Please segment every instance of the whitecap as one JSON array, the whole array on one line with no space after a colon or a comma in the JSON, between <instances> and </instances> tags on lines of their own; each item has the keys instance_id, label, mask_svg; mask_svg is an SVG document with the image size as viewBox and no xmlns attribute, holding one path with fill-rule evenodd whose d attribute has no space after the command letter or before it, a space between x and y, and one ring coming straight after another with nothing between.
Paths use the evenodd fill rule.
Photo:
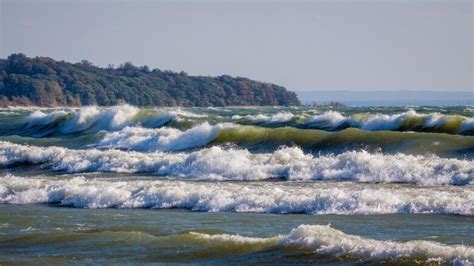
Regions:
<instances>
[{"instance_id":1,"label":"whitecap","mask_svg":"<svg viewBox=\"0 0 474 266\"><path fill-rule=\"evenodd\" d=\"M462 159L451 159L441 158L434 155L429 156L417 155L370 153L366 151L349 151L336 155L328 155L314 156L310 154L305 154L299 147L284 147L272 153L251 154L247 149L226 148L215 146L191 152L171 153L161 152L145 153L114 150L74 150L58 147L39 147L0 142L0 165L6 166L18 163L44 164L54 170L59 170L73 173L97 171L122 172L130 173L143 172L161 175L171 175L189 179L240 180L260 180L272 178L281 178L289 180L309 180L352 181L372 183L411 183L423 185L466 185L474 183L474 164L472 160ZM163 142L171 147L180 148L194 142L173 138L168 142ZM184 139L200 138L201 131L189 133Z\"/></svg>"},{"instance_id":2,"label":"whitecap","mask_svg":"<svg viewBox=\"0 0 474 266\"><path fill-rule=\"evenodd\" d=\"M21 204L44 203L52 203L79 208L178 208L211 212L244 212L277 213L334 214L355 215L403 213L429 213L474 215L474 192L472 188L454 188L432 187L420 188L412 187L371 185L345 182L341 183L321 182L316 183L268 182L235 183L227 182L195 182L156 180L102 180L79 177L63 179L50 179L42 177L26 178L7 175L0 178L0 203Z\"/></svg>"}]
</instances>

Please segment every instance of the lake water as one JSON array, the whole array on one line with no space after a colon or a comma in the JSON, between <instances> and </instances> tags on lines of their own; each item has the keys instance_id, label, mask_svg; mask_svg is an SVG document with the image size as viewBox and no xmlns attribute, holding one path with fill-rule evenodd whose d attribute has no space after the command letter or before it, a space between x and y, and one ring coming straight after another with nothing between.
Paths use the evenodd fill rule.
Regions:
<instances>
[{"instance_id":1,"label":"lake water","mask_svg":"<svg viewBox=\"0 0 474 266\"><path fill-rule=\"evenodd\" d=\"M346 107L338 109L269 107L257 108L139 108L125 105L106 108L91 107L59 109L20 108L0 109L0 263L98 263L181 263L188 262L213 264L232 263L272 263L365 264L369 263L420 264L438 263L468 265L474 262L474 109L468 106L454 107Z\"/></svg>"}]
</instances>

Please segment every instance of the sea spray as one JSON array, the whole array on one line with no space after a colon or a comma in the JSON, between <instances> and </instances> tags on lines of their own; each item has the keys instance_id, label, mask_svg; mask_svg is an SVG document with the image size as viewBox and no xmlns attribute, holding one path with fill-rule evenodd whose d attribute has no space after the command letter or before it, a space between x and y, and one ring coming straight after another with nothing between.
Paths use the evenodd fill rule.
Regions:
<instances>
[{"instance_id":1,"label":"sea spray","mask_svg":"<svg viewBox=\"0 0 474 266\"><path fill-rule=\"evenodd\" d=\"M227 148L216 146L191 152L173 153L162 152L146 153L111 150L104 151L95 149L83 150L74 150L58 147L49 147L45 148L14 144L7 142L0 142L0 165L7 166L17 164L42 164L44 168L72 173L91 172L148 173L159 175L169 175L185 179L238 180L260 180L278 178L289 180L309 180L352 181L372 183L410 183L422 185L466 185L474 183L474 163L470 160L450 159L440 158L436 156L417 156L402 154L388 155L380 153L370 153L366 151L350 151L335 155L327 155L315 156L304 153L299 147L283 147L272 153L253 154L245 149Z\"/></svg>"},{"instance_id":2,"label":"sea spray","mask_svg":"<svg viewBox=\"0 0 474 266\"><path fill-rule=\"evenodd\" d=\"M177 208L211 212L249 212L272 213L301 213L318 215L327 214L362 215L401 213L428 213L474 215L474 191L472 187L447 189L443 187L410 188L397 185L384 186L349 183L314 183L310 184L295 182L288 183L268 182L235 183L227 182L199 182L159 180L99 180L76 177L56 180L42 177L26 178L10 175L6 175L0 178L0 202L14 204L52 203L79 208L157 208L162 209Z\"/></svg>"},{"instance_id":3,"label":"sea spray","mask_svg":"<svg viewBox=\"0 0 474 266\"><path fill-rule=\"evenodd\" d=\"M350 235L333 228L329 225L300 225L292 230L288 235L283 235L265 238L253 237L247 237L239 235L223 234L217 234L213 235L195 232L189 233L194 237L208 241L227 243L237 245L248 245L263 244L274 248L291 246L304 249L309 249L318 254L340 257L353 257L361 259L379 261L396 261L400 259L415 258L427 262L448 262L461 265L470 265L474 260L474 248L468 246L458 245L447 245L431 241L416 240L403 242L399 241L389 241L377 240L354 235Z\"/></svg>"}]
</instances>

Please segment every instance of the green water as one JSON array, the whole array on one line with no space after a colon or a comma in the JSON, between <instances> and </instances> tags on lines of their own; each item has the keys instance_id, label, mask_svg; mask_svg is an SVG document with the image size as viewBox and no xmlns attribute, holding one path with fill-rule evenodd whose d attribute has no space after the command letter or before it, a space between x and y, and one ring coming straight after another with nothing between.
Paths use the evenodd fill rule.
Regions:
<instances>
[{"instance_id":1,"label":"green water","mask_svg":"<svg viewBox=\"0 0 474 266\"><path fill-rule=\"evenodd\" d=\"M125 105L106 108L88 107L74 109L0 108L0 265L37 264L158 264L167 263L222 264L285 264L370 265L375 264L406 265L421 264L472 265L474 258L474 111L472 106L444 107L343 107L338 109L298 107L166 108L139 108Z\"/></svg>"},{"instance_id":2,"label":"green water","mask_svg":"<svg viewBox=\"0 0 474 266\"><path fill-rule=\"evenodd\" d=\"M299 214L278 215L270 214L238 213L213 213L176 210L139 210L101 209L97 210L65 208L43 205L0 205L0 235L0 263L7 263L96 263L147 263L184 262L217 264L228 263L326 263L330 264L347 263L370 263L371 259L357 258L341 258L320 255L304 248L279 246L202 241L189 237L188 232L200 232L210 234L236 234L255 237L268 237L287 234L294 228L301 224L327 224L346 233L381 240L395 240L404 241L420 239L450 244L474 245L474 221L472 217L437 215L405 215L401 214L381 215L322 215L314 216Z\"/></svg>"}]
</instances>

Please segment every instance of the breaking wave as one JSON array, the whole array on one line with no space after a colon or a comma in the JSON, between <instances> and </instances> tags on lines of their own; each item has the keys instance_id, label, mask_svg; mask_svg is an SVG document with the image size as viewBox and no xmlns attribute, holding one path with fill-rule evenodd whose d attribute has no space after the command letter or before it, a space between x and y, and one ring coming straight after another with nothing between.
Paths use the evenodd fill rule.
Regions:
<instances>
[{"instance_id":1,"label":"breaking wave","mask_svg":"<svg viewBox=\"0 0 474 266\"><path fill-rule=\"evenodd\" d=\"M462 110L462 114L418 113L414 110L389 114L369 112L359 112L349 111L345 113L331 110L323 112L308 110L290 109L278 112L262 109L263 113L257 109L239 108L233 109L235 114L229 113L228 109L217 108L211 109L154 108L139 108L128 105L105 107L89 106L76 109L49 109L18 110L19 114L9 111L2 116L7 119L10 112L14 122L23 116L20 123L16 121L11 129L1 134L16 134L39 137L48 136L55 136L84 133L90 134L101 130L112 131L120 130L126 127L136 127L155 128L171 124L176 127L185 128L207 121L211 124L222 123L233 123L247 125L256 125L264 127L271 127L286 126L298 128L309 128L330 131L337 131L349 128L357 128L369 131L406 131L474 135L474 119Z\"/></svg>"},{"instance_id":2,"label":"breaking wave","mask_svg":"<svg viewBox=\"0 0 474 266\"><path fill-rule=\"evenodd\" d=\"M343 214L347 215L360 214L419 213L432 213L470 215L474 215L474 191L470 188L454 188L433 187L419 188L396 185L382 186L352 183L332 183L328 182L304 183L255 182L251 183L213 182L193 182L158 180L127 180L87 179L83 177L78 177L63 179L25 178L7 175L0 178L0 203L20 204L43 203L52 203L79 208L178 208L211 212L244 212L277 213L334 214Z\"/></svg>"},{"instance_id":3,"label":"breaking wave","mask_svg":"<svg viewBox=\"0 0 474 266\"><path fill-rule=\"evenodd\" d=\"M95 134L88 134L65 138L52 137L40 138L23 137L15 135L0 137L3 140L17 143L47 146L58 145L67 147L82 148L118 149L132 151L152 152L157 151L179 151L221 145L236 145L254 152L267 152L274 151L281 146L292 146L296 145L308 152L340 153L349 150L359 150L378 151L392 153L402 152L409 154L435 154L443 157L470 158L474 157L474 137L444 134L394 132L390 131L379 131L373 132L352 128L334 132L310 129L300 129L289 127L270 128L253 126L245 126L232 123L218 123L213 125L207 122L203 122L186 129L179 129L169 126L150 128L134 125L110 132L101 131Z\"/></svg>"},{"instance_id":4,"label":"breaking wave","mask_svg":"<svg viewBox=\"0 0 474 266\"><path fill-rule=\"evenodd\" d=\"M32 216L46 212L46 217L63 223L62 209L51 209L52 205L78 208L146 208L169 209L174 208L205 212L221 212L326 215L317 220L334 220L347 227L375 217L393 225L391 219L403 219L397 226L425 222L433 216L391 215L386 217L381 214L441 214L429 228L419 227L425 237L443 239L449 244L418 240L402 241L389 240L412 232L410 227L394 234L392 228L386 232L370 225L357 232L373 229L379 240L347 234L329 226L300 225L285 235L277 235L287 223L302 224L293 219L311 220L316 218L300 216L261 216L268 227L263 231L265 237L249 237L232 234L216 234L228 229L208 227L208 218L226 222L229 217L236 218L235 225L261 215L224 214L202 215L179 211L163 211L167 221L174 222L165 213L197 217L200 224L190 227L189 221L157 233L140 233L144 227L124 224L115 220L104 227L79 232L73 227L48 224L48 228L29 224L29 219L10 217L6 226L7 237L0 244L6 248L13 243L19 253L26 244L30 248L47 244L56 255L56 246L74 240L81 241L80 250L96 250L98 238L103 246L118 248L148 245L166 250L157 256L165 255L171 261L189 261L197 258L214 259L250 258L260 260L276 254L276 260L294 257L299 262L337 262L413 264L446 263L473 265L474 251L472 247L452 244L468 239L469 223L474 214L474 120L470 107L414 107L410 109L395 107L342 107L337 109L300 107L159 108L139 108L128 105L107 107L90 107L55 109L33 108L0 109L0 203L5 214L14 213L20 207L3 204L47 204L47 206L22 206L22 210L32 210ZM92 224L96 224L97 211L86 211ZM331 215L378 215L373 217L337 216ZM183 247L189 248L187 254L174 252ZM107 212L112 212L132 214L124 209ZM174 230L186 224L186 229ZM156 260L157 254L148 257Z\"/></svg>"},{"instance_id":5,"label":"breaking wave","mask_svg":"<svg viewBox=\"0 0 474 266\"><path fill-rule=\"evenodd\" d=\"M174 128L166 127L156 129L152 129L140 127L127 127L122 130L106 134L104 138L98 143L98 147L105 148L115 148L144 151L172 151L189 149L204 146L216 138L223 129L232 127L232 124L219 124L212 126L206 122L188 130L182 131Z\"/></svg>"},{"instance_id":6,"label":"breaking wave","mask_svg":"<svg viewBox=\"0 0 474 266\"><path fill-rule=\"evenodd\" d=\"M472 118L453 115L443 115L438 113L424 114L420 114L412 110L406 112L395 114L356 114L351 117L347 117L336 111L328 111L321 114L317 114L305 123L304 127L334 131L352 127L370 131L378 131L382 130L393 131L404 131L427 132L459 134L471 134L474 129L474 125Z\"/></svg>"},{"instance_id":7,"label":"breaking wave","mask_svg":"<svg viewBox=\"0 0 474 266\"><path fill-rule=\"evenodd\" d=\"M89 172L149 173L157 175L169 175L189 179L238 180L259 180L275 178L280 178L288 180L317 180L352 181L374 183L411 183L423 185L466 185L474 183L474 165L472 160L451 159L441 158L434 155L430 156L399 154L370 153L366 151L347 151L337 155L323 155L317 156L306 154L298 147L283 147L272 153L253 154L246 149L226 148L219 146L215 146L191 152L171 153L163 152L145 153L114 150L73 150L60 147L39 147L0 142L0 166L8 166L22 164L40 164L44 168L72 173Z\"/></svg>"},{"instance_id":8,"label":"breaking wave","mask_svg":"<svg viewBox=\"0 0 474 266\"><path fill-rule=\"evenodd\" d=\"M359 123L355 121L350 118L344 116L340 113L336 111L328 111L321 114L316 115L309 120L306 124L307 127L328 130L334 130L346 128L351 127L357 127Z\"/></svg>"},{"instance_id":9,"label":"breaking wave","mask_svg":"<svg viewBox=\"0 0 474 266\"><path fill-rule=\"evenodd\" d=\"M53 135L84 134L89 134L97 132L101 130L112 131L120 130L128 126L138 126L150 128L159 127L164 125L172 121L179 121L186 118L203 118L207 116L195 114L179 109L142 109L128 105L121 105L106 108L102 108L95 106L88 106L77 109L57 110L48 111L44 110L36 110L25 117L24 122L16 130L18 134L35 136L39 137Z\"/></svg>"},{"instance_id":10,"label":"breaking wave","mask_svg":"<svg viewBox=\"0 0 474 266\"><path fill-rule=\"evenodd\" d=\"M281 112L276 114L270 115L261 114L253 115L248 115L244 116L236 115L232 116L233 121L234 120L249 120L255 122L265 123L272 124L283 123L291 121L295 116L295 115L289 112Z\"/></svg>"},{"instance_id":11,"label":"breaking wave","mask_svg":"<svg viewBox=\"0 0 474 266\"><path fill-rule=\"evenodd\" d=\"M238 235L222 234L213 235L191 232L190 234L194 237L208 241L223 242L243 245L246 244L264 244L275 247L279 247L294 246L298 248L309 249L319 254L340 257L349 257L379 261L396 261L399 259L416 259L420 262L431 263L449 262L454 264L469 265L474 261L474 248L469 246L459 245L447 245L431 241L417 240L413 240L404 242L398 241L390 241L378 240L347 234L328 225L301 225L292 230L288 235L267 238L247 237Z\"/></svg>"}]
</instances>

